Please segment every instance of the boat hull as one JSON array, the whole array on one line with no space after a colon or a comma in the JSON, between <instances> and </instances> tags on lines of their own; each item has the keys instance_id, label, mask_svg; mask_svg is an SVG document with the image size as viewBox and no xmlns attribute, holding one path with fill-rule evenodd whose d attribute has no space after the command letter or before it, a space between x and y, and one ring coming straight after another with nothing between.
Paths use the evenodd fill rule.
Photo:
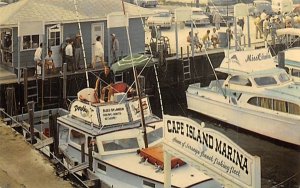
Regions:
<instances>
[{"instance_id":1,"label":"boat hull","mask_svg":"<svg viewBox=\"0 0 300 188\"><path fill-rule=\"evenodd\" d=\"M299 146L300 144L300 133L299 119L293 118L290 116L279 116L280 112L269 113L248 108L245 108L241 105L237 105L230 102L229 98L226 98L218 93L210 92L203 89L199 89L199 91L194 94L192 93L186 92L187 103L188 109L195 111L219 120L236 126L271 138L285 142L291 144ZM203 97L208 96L210 97Z\"/></svg>"}]
</instances>

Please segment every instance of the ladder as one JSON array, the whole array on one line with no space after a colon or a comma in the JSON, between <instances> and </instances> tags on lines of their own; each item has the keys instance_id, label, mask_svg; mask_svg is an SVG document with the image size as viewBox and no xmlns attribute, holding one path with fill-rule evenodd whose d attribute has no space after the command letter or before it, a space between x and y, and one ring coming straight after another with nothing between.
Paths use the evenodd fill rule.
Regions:
<instances>
[{"instance_id":1,"label":"ladder","mask_svg":"<svg viewBox=\"0 0 300 188\"><path fill-rule=\"evenodd\" d=\"M38 104L39 100L38 91L38 80L36 77L35 79L30 81L28 79L27 83L27 101L35 101L35 104ZM24 91L26 88L26 87L24 87ZM25 83L24 84L25 86Z\"/></svg>"},{"instance_id":2,"label":"ladder","mask_svg":"<svg viewBox=\"0 0 300 188\"><path fill-rule=\"evenodd\" d=\"M182 60L183 70L183 80L186 81L190 80L191 78L191 74L190 63L190 59L184 59Z\"/></svg>"}]
</instances>

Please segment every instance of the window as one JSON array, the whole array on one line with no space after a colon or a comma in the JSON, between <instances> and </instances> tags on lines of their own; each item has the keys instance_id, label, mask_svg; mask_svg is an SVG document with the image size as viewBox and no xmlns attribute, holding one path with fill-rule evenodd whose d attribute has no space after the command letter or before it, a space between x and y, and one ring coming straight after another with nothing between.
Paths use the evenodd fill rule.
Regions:
<instances>
[{"instance_id":1,"label":"window","mask_svg":"<svg viewBox=\"0 0 300 188\"><path fill-rule=\"evenodd\" d=\"M250 81L247 77L239 76L234 76L230 78L229 82L230 84L234 84L244 86L252 86L252 85Z\"/></svg>"},{"instance_id":2,"label":"window","mask_svg":"<svg viewBox=\"0 0 300 188\"><path fill-rule=\"evenodd\" d=\"M281 73L278 77L279 81L282 83L289 81L289 77L288 77L287 73Z\"/></svg>"},{"instance_id":3,"label":"window","mask_svg":"<svg viewBox=\"0 0 300 188\"><path fill-rule=\"evenodd\" d=\"M162 127L160 128L155 130L148 133L147 134L148 142L149 144L154 142L162 138L163 136L163 131Z\"/></svg>"},{"instance_id":4,"label":"window","mask_svg":"<svg viewBox=\"0 0 300 188\"><path fill-rule=\"evenodd\" d=\"M68 143L69 135L69 128L65 127L66 126L59 125L59 142L62 143Z\"/></svg>"},{"instance_id":5,"label":"window","mask_svg":"<svg viewBox=\"0 0 300 188\"><path fill-rule=\"evenodd\" d=\"M291 70L291 75L293 76L300 77L300 70L294 69Z\"/></svg>"},{"instance_id":6,"label":"window","mask_svg":"<svg viewBox=\"0 0 300 188\"><path fill-rule=\"evenodd\" d=\"M259 97L254 97L248 100L249 105L250 104L261 107L269 109L271 109L272 111L273 107L272 99Z\"/></svg>"},{"instance_id":7,"label":"window","mask_svg":"<svg viewBox=\"0 0 300 188\"><path fill-rule=\"evenodd\" d=\"M288 107L286 102L284 101L274 99L273 102L273 110L283 112L288 112Z\"/></svg>"},{"instance_id":8,"label":"window","mask_svg":"<svg viewBox=\"0 0 300 188\"><path fill-rule=\"evenodd\" d=\"M138 143L137 138L126 138L124 139L113 140L107 141L103 141L103 145L104 151L112 151L119 150L134 149L138 149L139 147Z\"/></svg>"},{"instance_id":9,"label":"window","mask_svg":"<svg viewBox=\"0 0 300 188\"><path fill-rule=\"evenodd\" d=\"M149 182L145 180L143 180L143 187L146 188L155 188L155 184L151 182Z\"/></svg>"},{"instance_id":10,"label":"window","mask_svg":"<svg viewBox=\"0 0 300 188\"><path fill-rule=\"evenodd\" d=\"M56 32L51 32L49 37L48 42L49 47L56 46L60 46L60 32L58 31Z\"/></svg>"},{"instance_id":11,"label":"window","mask_svg":"<svg viewBox=\"0 0 300 188\"><path fill-rule=\"evenodd\" d=\"M273 85L277 84L277 83L274 77L270 76L266 76L264 77L260 77L254 78L255 81L258 86L262 86Z\"/></svg>"},{"instance_id":12,"label":"window","mask_svg":"<svg viewBox=\"0 0 300 188\"><path fill-rule=\"evenodd\" d=\"M35 49L39 47L40 39L39 35L25 35L27 36L23 36L22 39L22 50L28 50Z\"/></svg>"},{"instance_id":13,"label":"window","mask_svg":"<svg viewBox=\"0 0 300 188\"><path fill-rule=\"evenodd\" d=\"M75 130L71 130L70 140L79 145L80 145L84 143L85 143L85 135Z\"/></svg>"},{"instance_id":14,"label":"window","mask_svg":"<svg viewBox=\"0 0 300 188\"><path fill-rule=\"evenodd\" d=\"M98 169L102 170L102 171L106 172L106 166L100 163L98 163Z\"/></svg>"},{"instance_id":15,"label":"window","mask_svg":"<svg viewBox=\"0 0 300 188\"><path fill-rule=\"evenodd\" d=\"M288 103L288 112L291 114L300 115L300 109L299 105L291 103Z\"/></svg>"}]
</instances>

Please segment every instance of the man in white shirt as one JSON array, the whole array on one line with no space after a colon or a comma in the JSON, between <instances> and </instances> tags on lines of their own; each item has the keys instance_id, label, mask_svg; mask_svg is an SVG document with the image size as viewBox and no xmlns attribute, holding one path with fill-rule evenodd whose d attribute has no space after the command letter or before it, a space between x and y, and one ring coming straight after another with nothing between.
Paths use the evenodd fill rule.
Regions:
<instances>
[{"instance_id":1,"label":"man in white shirt","mask_svg":"<svg viewBox=\"0 0 300 188\"><path fill-rule=\"evenodd\" d=\"M100 65L102 65L104 68L104 50L101 42L101 38L99 35L96 39L96 41L94 47L94 54L93 61L92 65L94 69L96 66L96 62L99 57L100 61L99 59Z\"/></svg>"},{"instance_id":2,"label":"man in white shirt","mask_svg":"<svg viewBox=\"0 0 300 188\"><path fill-rule=\"evenodd\" d=\"M74 40L70 39L69 38L68 43L65 49L65 53L66 57L67 67L71 66L73 72L75 72L75 67L73 53L73 46L72 48L73 41ZM69 72L69 69L68 70Z\"/></svg>"},{"instance_id":3,"label":"man in white shirt","mask_svg":"<svg viewBox=\"0 0 300 188\"><path fill-rule=\"evenodd\" d=\"M238 44L238 46L239 44L238 49L241 49L241 40L244 34L243 33L242 27L241 26L237 24L236 27L236 32L235 36Z\"/></svg>"},{"instance_id":4,"label":"man in white shirt","mask_svg":"<svg viewBox=\"0 0 300 188\"><path fill-rule=\"evenodd\" d=\"M34 58L36 69L36 73L37 75L41 75L42 65L42 60L41 62L42 58L41 60L42 52L42 48L43 44L41 42L40 45L36 50L34 54Z\"/></svg>"}]
</instances>

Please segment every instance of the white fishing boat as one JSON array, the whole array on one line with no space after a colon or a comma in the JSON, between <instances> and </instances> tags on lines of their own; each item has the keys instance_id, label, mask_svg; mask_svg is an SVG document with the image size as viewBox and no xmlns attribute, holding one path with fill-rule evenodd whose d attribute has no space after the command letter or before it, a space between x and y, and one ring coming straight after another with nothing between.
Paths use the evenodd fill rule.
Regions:
<instances>
[{"instance_id":1,"label":"white fishing boat","mask_svg":"<svg viewBox=\"0 0 300 188\"><path fill-rule=\"evenodd\" d=\"M267 49L258 49L260 50L239 51L231 53L222 62L219 68L215 70L228 74L227 80L212 80L209 86L203 86L199 83L191 84L186 91L187 105L189 109L206 115L222 121L253 132L295 145L300 145L300 128L299 124L300 116L300 86L293 81L284 69L275 68L273 59Z\"/></svg>"},{"instance_id":2,"label":"white fishing boat","mask_svg":"<svg viewBox=\"0 0 300 188\"><path fill-rule=\"evenodd\" d=\"M87 99L93 95L93 89L86 89L80 97L71 104L70 110L70 114L58 118L59 145L59 149L70 168L74 167L82 162L81 157L81 145L84 144L86 162L88 158L88 150L92 142L93 154L93 168L94 176L100 179L113 187L156 187L164 187L164 178L163 165L160 164L158 158L163 159L162 145L163 131L163 121L158 117L152 114L150 104L147 96L142 97L142 108L145 116L146 130L141 126L141 118L139 102L137 97L127 98L125 93L121 93L114 99L120 99L124 96L123 100L106 103L97 103L89 104L88 100L79 100L84 98ZM222 186L210 177L180 160L174 158L175 163L171 172L172 176L172 187L220 187ZM148 143L145 144L145 130ZM150 145L147 149L145 145ZM145 157L145 154L150 156Z\"/></svg>"}]
</instances>

